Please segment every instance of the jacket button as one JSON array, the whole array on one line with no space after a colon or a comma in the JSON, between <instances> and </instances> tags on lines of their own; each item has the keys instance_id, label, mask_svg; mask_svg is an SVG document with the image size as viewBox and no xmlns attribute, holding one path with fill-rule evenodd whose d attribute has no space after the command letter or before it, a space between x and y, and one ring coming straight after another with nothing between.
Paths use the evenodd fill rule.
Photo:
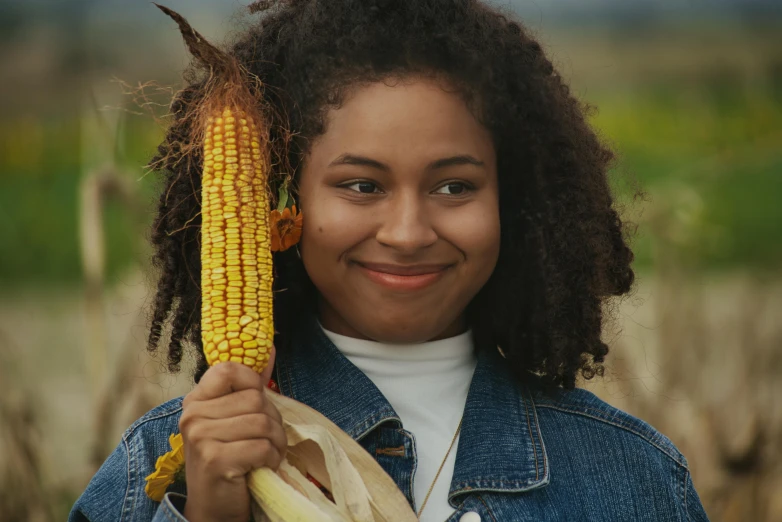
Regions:
<instances>
[{"instance_id":1,"label":"jacket button","mask_svg":"<svg viewBox=\"0 0 782 522\"><path fill-rule=\"evenodd\" d=\"M470 511L472 512L467 512L460 517L459 522L481 522L481 518L479 514L475 512Z\"/></svg>"}]
</instances>

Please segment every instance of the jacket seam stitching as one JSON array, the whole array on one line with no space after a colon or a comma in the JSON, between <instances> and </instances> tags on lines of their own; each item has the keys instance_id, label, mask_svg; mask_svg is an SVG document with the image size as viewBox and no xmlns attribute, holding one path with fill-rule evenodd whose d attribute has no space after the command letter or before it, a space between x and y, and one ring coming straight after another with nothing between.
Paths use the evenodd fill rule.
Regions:
<instances>
[{"instance_id":1,"label":"jacket seam stitching","mask_svg":"<svg viewBox=\"0 0 782 522\"><path fill-rule=\"evenodd\" d=\"M530 421L529 411L526 400L522 396L522 401L524 405L527 424L530 440L532 444L535 468L536 473L535 480L539 480L539 471L537 449Z\"/></svg>"},{"instance_id":2,"label":"jacket seam stitching","mask_svg":"<svg viewBox=\"0 0 782 522\"><path fill-rule=\"evenodd\" d=\"M453 516L455 516L463 507L466 501L467 500L463 500L456 506L452 506L454 505L450 503L453 497L449 494L448 498L448 502L454 509L455 510Z\"/></svg>"},{"instance_id":3,"label":"jacket seam stitching","mask_svg":"<svg viewBox=\"0 0 782 522\"><path fill-rule=\"evenodd\" d=\"M687 500L687 493L690 474L688 469L684 476L683 487L683 493L682 495L684 507L686 521L689 522L690 520L688 505Z\"/></svg>"},{"instance_id":4,"label":"jacket seam stitching","mask_svg":"<svg viewBox=\"0 0 782 522\"><path fill-rule=\"evenodd\" d=\"M163 501L161 505L160 511L166 516L167 520L175 522L181 522L185 520L184 516L179 512L175 506L174 506L169 493L167 493L164 497Z\"/></svg>"},{"instance_id":5,"label":"jacket seam stitching","mask_svg":"<svg viewBox=\"0 0 782 522\"><path fill-rule=\"evenodd\" d=\"M487 511L493 522L497 522L497 521L492 511L481 495L475 495L484 506Z\"/></svg>"},{"instance_id":6,"label":"jacket seam stitching","mask_svg":"<svg viewBox=\"0 0 782 522\"><path fill-rule=\"evenodd\" d=\"M603 411L588 407L582 407L586 410L599 412L602 416L583 411L576 410L547 404L539 405L539 407L548 408L576 415L579 415L621 428L629 432L634 434L649 444L653 446L683 468L688 469L687 465L680 457L675 455L668 449L662 446L640 431L616 417Z\"/></svg>"},{"instance_id":7,"label":"jacket seam stitching","mask_svg":"<svg viewBox=\"0 0 782 522\"><path fill-rule=\"evenodd\" d=\"M122 515L121 516L120 521L125 520L128 513L132 513L131 505L134 504L134 494L133 494L135 487L134 481L135 479L133 471L135 467L135 454L133 450L133 446L129 444L127 440L123 440L128 456L128 460L127 477L128 483L123 501Z\"/></svg>"},{"instance_id":8,"label":"jacket seam stitching","mask_svg":"<svg viewBox=\"0 0 782 522\"><path fill-rule=\"evenodd\" d=\"M165 516L166 520L172 522L170 521L176 522L176 520L172 515L167 505L162 510L163 515Z\"/></svg>"},{"instance_id":9,"label":"jacket seam stitching","mask_svg":"<svg viewBox=\"0 0 782 522\"><path fill-rule=\"evenodd\" d=\"M400 421L398 417L392 416L390 412L386 410L383 410L379 412L374 412L370 414L348 431L346 431L354 440L358 441L362 440L373 430L382 424L390 420ZM396 430L403 434L405 434L404 430L400 429Z\"/></svg>"},{"instance_id":10,"label":"jacket seam stitching","mask_svg":"<svg viewBox=\"0 0 782 522\"><path fill-rule=\"evenodd\" d=\"M530 396L529 399L532 405L533 415L534 415L536 428L538 435L538 441L540 445L540 449L543 463L543 470L544 480L548 475L548 469L547 456L544 444L542 433L540 427L540 423L537 417L537 406L532 396Z\"/></svg>"},{"instance_id":11,"label":"jacket seam stitching","mask_svg":"<svg viewBox=\"0 0 782 522\"><path fill-rule=\"evenodd\" d=\"M175 409L171 411L162 412L153 416L141 419L129 428L123 435L123 441L127 443L128 439L132 437L137 429L149 422L173 415L174 415L182 411L183 408L181 404Z\"/></svg>"},{"instance_id":12,"label":"jacket seam stitching","mask_svg":"<svg viewBox=\"0 0 782 522\"><path fill-rule=\"evenodd\" d=\"M413 458L413 467L410 477L408 490L409 492L409 497L417 509L416 501L413 489L416 471L418 466L418 461L415 440L411 433L405 432L404 430L400 430L403 434L409 441Z\"/></svg>"},{"instance_id":13,"label":"jacket seam stitching","mask_svg":"<svg viewBox=\"0 0 782 522\"><path fill-rule=\"evenodd\" d=\"M177 518L168 508L164 510L167 520L168 520L172 522L177 522Z\"/></svg>"},{"instance_id":14,"label":"jacket seam stitching","mask_svg":"<svg viewBox=\"0 0 782 522\"><path fill-rule=\"evenodd\" d=\"M127 442L123 439L122 443L128 456L128 463L126 471L127 484L123 500L121 512L120 522L124 519L126 510L125 506L127 502L128 494L130 488L131 480L130 476L131 474L130 470L131 466L131 457Z\"/></svg>"},{"instance_id":15,"label":"jacket seam stitching","mask_svg":"<svg viewBox=\"0 0 782 522\"><path fill-rule=\"evenodd\" d=\"M468 480L460 482L455 485L459 488L467 486L466 492L477 488L468 485L474 483L487 482L491 485L496 484L511 486L529 486L534 482L527 480L527 481L503 479L495 479L483 477L475 477ZM487 486L480 485L479 487L483 488Z\"/></svg>"}]
</instances>

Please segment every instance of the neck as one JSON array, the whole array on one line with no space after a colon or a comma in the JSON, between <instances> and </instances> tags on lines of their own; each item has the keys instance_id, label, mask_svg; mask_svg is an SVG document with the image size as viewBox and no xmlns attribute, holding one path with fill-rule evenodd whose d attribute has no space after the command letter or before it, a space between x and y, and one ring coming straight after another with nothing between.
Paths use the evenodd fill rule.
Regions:
<instances>
[{"instance_id":1,"label":"neck","mask_svg":"<svg viewBox=\"0 0 782 522\"><path fill-rule=\"evenodd\" d=\"M437 373L469 363L474 359L472 333L468 331L453 337L421 343L383 343L340 335L322 326L325 334L339 350L355 364L366 371L366 365L376 373L408 373L412 374L432 372Z\"/></svg>"},{"instance_id":2,"label":"neck","mask_svg":"<svg viewBox=\"0 0 782 522\"><path fill-rule=\"evenodd\" d=\"M463 333L468 330L464 313L461 314L444 328L439 329L435 332L425 332L426 328L421 328L422 332L418 335L412 334L409 330L403 332L399 329L392 329L393 333L389 335L378 335L371 332L369 328L363 328L359 325L354 325L340 314L324 299L320 296L318 306L318 319L323 328L331 332L347 337L384 343L396 344L430 342L454 337Z\"/></svg>"}]
</instances>

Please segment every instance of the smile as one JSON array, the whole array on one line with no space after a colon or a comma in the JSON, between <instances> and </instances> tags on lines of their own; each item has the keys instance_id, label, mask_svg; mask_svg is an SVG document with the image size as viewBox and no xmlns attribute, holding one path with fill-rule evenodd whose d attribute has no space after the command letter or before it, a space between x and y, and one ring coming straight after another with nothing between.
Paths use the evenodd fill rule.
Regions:
<instances>
[{"instance_id":1,"label":"smile","mask_svg":"<svg viewBox=\"0 0 782 522\"><path fill-rule=\"evenodd\" d=\"M451 265L442 264L436 265L400 265L369 263L354 262L357 267L373 282L390 289L400 291L412 291L422 289L438 281Z\"/></svg>"}]
</instances>

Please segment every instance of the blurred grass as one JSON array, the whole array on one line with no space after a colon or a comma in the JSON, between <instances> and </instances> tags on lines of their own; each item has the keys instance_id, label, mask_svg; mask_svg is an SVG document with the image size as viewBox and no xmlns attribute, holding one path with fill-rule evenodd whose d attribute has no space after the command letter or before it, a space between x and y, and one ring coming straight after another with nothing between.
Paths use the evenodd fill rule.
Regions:
<instances>
[{"instance_id":1,"label":"blurred grass","mask_svg":"<svg viewBox=\"0 0 782 522\"><path fill-rule=\"evenodd\" d=\"M10 246L0 259L0 283L11 285L80 284L82 276L80 261L78 219L80 179L84 173L79 118L63 116L37 122L28 118L4 122L0 130L0 142L5 145L0 161L0 243ZM116 153L118 162L133 180L145 208L154 209L156 183L153 176L144 176L144 165L149 161L162 134L158 126L147 116L130 115L122 119L121 143ZM146 219L132 216L120 205L109 200L104 210L108 282L114 282L123 269L143 259L149 252L140 248L139 243L152 219L150 211L145 213Z\"/></svg>"},{"instance_id":2,"label":"blurred grass","mask_svg":"<svg viewBox=\"0 0 782 522\"><path fill-rule=\"evenodd\" d=\"M599 109L592 121L618 153L618 171L629 171L651 195L649 209L664 208L669 212L663 219L680 229L680 237L671 239L689 268L713 270L724 270L740 268L774 270L782 264L782 206L777 203L782 190L782 101L771 87L763 86L727 88L719 83L691 86L652 86L606 96L598 94L591 100ZM639 266L645 269L653 268L655 244L667 239L643 230L635 247ZM689 193L695 200L685 204L665 199L678 197ZM616 191L627 191L628 187L618 182Z\"/></svg>"}]
</instances>

